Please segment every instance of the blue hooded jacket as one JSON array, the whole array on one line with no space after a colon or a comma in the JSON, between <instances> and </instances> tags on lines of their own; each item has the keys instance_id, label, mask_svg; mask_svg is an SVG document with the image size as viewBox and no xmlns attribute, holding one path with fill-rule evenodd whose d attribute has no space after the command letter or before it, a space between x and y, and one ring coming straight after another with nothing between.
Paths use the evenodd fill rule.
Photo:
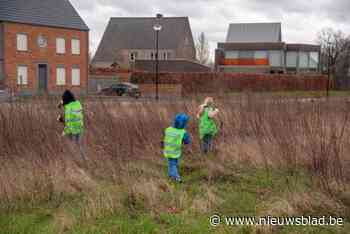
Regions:
<instances>
[{"instance_id":1,"label":"blue hooded jacket","mask_svg":"<svg viewBox=\"0 0 350 234\"><path fill-rule=\"evenodd\" d=\"M183 113L181 113L176 115L173 125L174 128L181 129L185 129L189 120L189 116ZM189 134L186 132L183 139L183 143L185 144L189 144L191 143L191 139Z\"/></svg>"}]
</instances>

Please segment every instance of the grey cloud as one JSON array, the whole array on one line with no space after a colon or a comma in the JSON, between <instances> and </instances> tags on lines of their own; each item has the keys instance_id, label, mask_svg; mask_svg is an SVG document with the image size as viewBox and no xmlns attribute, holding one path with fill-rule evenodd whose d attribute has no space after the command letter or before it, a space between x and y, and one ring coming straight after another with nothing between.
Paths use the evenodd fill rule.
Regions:
<instances>
[{"instance_id":1,"label":"grey cloud","mask_svg":"<svg viewBox=\"0 0 350 234\"><path fill-rule=\"evenodd\" d=\"M285 41L312 42L315 37L316 32L323 27L333 27L341 29L347 34L350 34L350 0L267 0L263 1L259 0L178 0L97 0L71 0L73 4L89 26L91 30L90 34L92 50L94 51L102 36L107 23L110 17L119 17L152 16L159 12L163 13L166 16L189 16L195 40L201 31L205 32L210 41L211 46L218 42L225 40L228 24L234 22L250 22L273 21L282 22Z\"/></svg>"}]
</instances>

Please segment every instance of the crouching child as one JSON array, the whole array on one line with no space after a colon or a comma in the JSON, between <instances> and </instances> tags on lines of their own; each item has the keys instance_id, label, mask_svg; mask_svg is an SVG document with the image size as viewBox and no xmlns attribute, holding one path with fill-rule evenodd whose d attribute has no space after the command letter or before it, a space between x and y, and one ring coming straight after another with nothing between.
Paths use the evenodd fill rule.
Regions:
<instances>
[{"instance_id":1,"label":"crouching child","mask_svg":"<svg viewBox=\"0 0 350 234\"><path fill-rule=\"evenodd\" d=\"M201 141L201 149L204 154L206 154L212 150L212 143L215 136L218 132L218 129L215 121L215 117L217 116L219 112L218 108L215 107L213 98L211 97L207 97L204 102L199 108L199 112L197 113L197 117L199 120L199 133Z\"/></svg>"},{"instance_id":2,"label":"crouching child","mask_svg":"<svg viewBox=\"0 0 350 234\"><path fill-rule=\"evenodd\" d=\"M183 113L181 113L176 115L173 125L165 129L165 134L163 144L163 153L168 162L168 174L170 178L178 182L181 182L181 178L179 172L179 162L182 155L182 144L190 144L191 142L190 136L185 129L189 120L189 116Z\"/></svg>"}]
</instances>

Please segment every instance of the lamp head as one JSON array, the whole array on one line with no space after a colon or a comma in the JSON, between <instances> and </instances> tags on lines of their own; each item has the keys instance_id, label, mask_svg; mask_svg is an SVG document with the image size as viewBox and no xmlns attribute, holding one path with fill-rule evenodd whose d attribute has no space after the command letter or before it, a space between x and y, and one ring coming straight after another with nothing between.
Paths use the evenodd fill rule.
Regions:
<instances>
[{"instance_id":1,"label":"lamp head","mask_svg":"<svg viewBox=\"0 0 350 234\"><path fill-rule=\"evenodd\" d=\"M162 26L158 23L154 25L153 28L155 31L160 31L162 28Z\"/></svg>"},{"instance_id":2,"label":"lamp head","mask_svg":"<svg viewBox=\"0 0 350 234\"><path fill-rule=\"evenodd\" d=\"M163 15L158 13L157 15L156 13L156 23L153 27L154 30L156 31L160 31L162 29L162 25L160 23L161 18L162 20Z\"/></svg>"}]
</instances>

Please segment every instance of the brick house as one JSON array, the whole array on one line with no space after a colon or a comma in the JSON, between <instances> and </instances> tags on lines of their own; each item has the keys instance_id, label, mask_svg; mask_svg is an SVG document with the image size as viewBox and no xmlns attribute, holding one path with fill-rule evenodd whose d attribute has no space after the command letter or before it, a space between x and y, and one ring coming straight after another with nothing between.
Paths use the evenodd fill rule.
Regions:
<instances>
[{"instance_id":1,"label":"brick house","mask_svg":"<svg viewBox=\"0 0 350 234\"><path fill-rule=\"evenodd\" d=\"M136 68L137 70L142 69L146 71L154 70L154 61L156 58L156 39L153 27L158 21L155 17L118 17L111 18L108 24L93 60L92 65L96 67L108 67L112 64L116 63L123 68L132 69ZM164 71L189 71L193 72L205 69L209 70L209 68L199 64L194 64L196 57L196 51L191 29L188 17L163 17L159 22L162 26L159 36L159 61Z\"/></svg>"},{"instance_id":2,"label":"brick house","mask_svg":"<svg viewBox=\"0 0 350 234\"><path fill-rule=\"evenodd\" d=\"M57 94L68 88L76 92L83 93L87 91L88 77L89 35L89 29L82 19L68 0L61 1L55 0L0 0L0 82L11 92L22 95L33 95L42 93Z\"/></svg>"}]
</instances>

